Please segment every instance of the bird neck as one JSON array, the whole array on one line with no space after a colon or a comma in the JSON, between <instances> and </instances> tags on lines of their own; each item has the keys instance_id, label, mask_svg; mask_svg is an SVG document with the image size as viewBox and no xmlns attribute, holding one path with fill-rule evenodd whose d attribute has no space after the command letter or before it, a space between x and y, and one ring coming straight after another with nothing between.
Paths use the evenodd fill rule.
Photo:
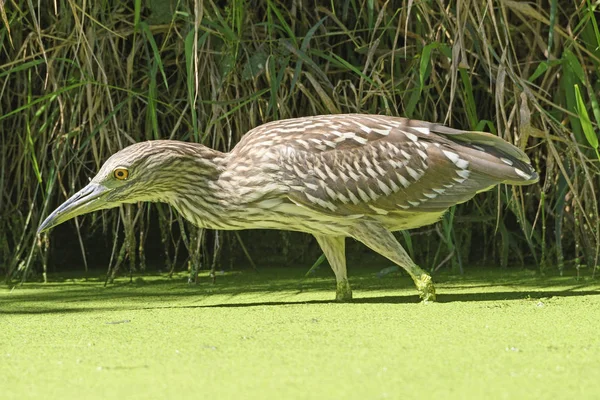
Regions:
<instances>
[{"instance_id":1,"label":"bird neck","mask_svg":"<svg viewBox=\"0 0 600 400\"><path fill-rule=\"evenodd\" d=\"M220 178L227 168L227 154L197 144L194 149L194 154L183 155L179 161L180 165L177 169L182 172L175 190L170 193L167 202L177 210L185 218L196 226L213 229L227 229L223 224L223 219L227 212L229 204L227 200L230 195L220 182Z\"/></svg>"}]
</instances>

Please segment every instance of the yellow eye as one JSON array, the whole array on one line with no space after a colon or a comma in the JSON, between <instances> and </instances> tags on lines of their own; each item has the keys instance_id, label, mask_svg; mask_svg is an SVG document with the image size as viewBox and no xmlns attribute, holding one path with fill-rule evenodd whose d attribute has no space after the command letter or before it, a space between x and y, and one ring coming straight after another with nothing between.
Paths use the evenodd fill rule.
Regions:
<instances>
[{"instance_id":1,"label":"yellow eye","mask_svg":"<svg viewBox=\"0 0 600 400\"><path fill-rule=\"evenodd\" d=\"M113 175L116 179L121 180L125 180L127 179L129 175L129 171L125 168L117 168L113 171Z\"/></svg>"}]
</instances>

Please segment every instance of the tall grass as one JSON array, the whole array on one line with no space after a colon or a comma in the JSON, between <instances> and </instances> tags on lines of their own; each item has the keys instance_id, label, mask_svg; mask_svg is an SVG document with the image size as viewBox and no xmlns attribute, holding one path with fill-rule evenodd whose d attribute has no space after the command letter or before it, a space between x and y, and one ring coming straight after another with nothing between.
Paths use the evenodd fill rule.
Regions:
<instances>
[{"instance_id":1,"label":"tall grass","mask_svg":"<svg viewBox=\"0 0 600 400\"><path fill-rule=\"evenodd\" d=\"M0 190L0 267L8 279L24 279L28 272L46 272L47 264L60 265L60 255L48 252L57 246L47 234L36 238L35 231L41 219L91 177L109 155L136 141L167 138L199 142L224 151L230 150L246 131L269 120L308 115L348 112L381 113L441 122L457 128L488 130L526 150L541 175L540 184L523 188L501 187L455 209L436 227L404 236L410 250L424 267L434 270L448 265L459 271L471 256L493 265L536 263L541 270L596 267L600 253L598 123L600 119L598 70L600 58L597 2L517 1L334 1L327 3L235 0L230 2L137 0L132 3L107 0L88 2L58 0L41 3L11 0L0 4ZM121 265L143 269L148 235L160 231L155 243L164 245L169 269L181 268L181 255L189 252L192 263L211 265L212 239L180 219L168 207L142 204L77 218L73 235L63 234L61 247L84 253L92 238L108 240L112 251L108 277L113 278ZM253 244L251 237L220 234L221 242ZM305 250L284 246L290 258Z\"/></svg>"}]
</instances>

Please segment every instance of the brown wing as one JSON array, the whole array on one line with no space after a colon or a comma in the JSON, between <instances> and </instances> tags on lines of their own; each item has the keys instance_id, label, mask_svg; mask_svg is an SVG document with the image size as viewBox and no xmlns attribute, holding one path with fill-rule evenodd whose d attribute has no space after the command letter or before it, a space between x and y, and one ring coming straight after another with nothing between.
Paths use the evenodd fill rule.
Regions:
<instances>
[{"instance_id":1,"label":"brown wing","mask_svg":"<svg viewBox=\"0 0 600 400\"><path fill-rule=\"evenodd\" d=\"M241 160L252 160L280 177L280 182L289 189L287 195L295 203L328 213L339 215L362 214L385 214L392 211L440 211L469 199L477 193L502 182L522 184L534 181L537 177L529 165L527 156L520 150L496 136L479 132L465 132L426 122L384 116L351 114L321 116L279 121L263 125L249 132L232 152Z\"/></svg>"}]
</instances>

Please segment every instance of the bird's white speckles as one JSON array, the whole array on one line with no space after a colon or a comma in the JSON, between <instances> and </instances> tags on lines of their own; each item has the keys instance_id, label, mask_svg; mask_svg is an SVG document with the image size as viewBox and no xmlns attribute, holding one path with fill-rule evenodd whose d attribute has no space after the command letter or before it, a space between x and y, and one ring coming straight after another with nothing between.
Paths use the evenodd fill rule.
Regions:
<instances>
[{"instance_id":1,"label":"bird's white speckles","mask_svg":"<svg viewBox=\"0 0 600 400\"><path fill-rule=\"evenodd\" d=\"M393 155L397 155L401 152L400 151L397 146L396 146L389 142L387 142L386 145L390 153L392 153Z\"/></svg>"},{"instance_id":2,"label":"bird's white speckles","mask_svg":"<svg viewBox=\"0 0 600 400\"><path fill-rule=\"evenodd\" d=\"M466 170L457 170L456 172L461 178L468 179L470 175L470 171Z\"/></svg>"},{"instance_id":3,"label":"bird's white speckles","mask_svg":"<svg viewBox=\"0 0 600 400\"><path fill-rule=\"evenodd\" d=\"M450 151L444 150L442 150L443 154L459 168L465 170L469 165L469 161L466 160L461 158L458 154Z\"/></svg>"},{"instance_id":4,"label":"bird's white speckles","mask_svg":"<svg viewBox=\"0 0 600 400\"><path fill-rule=\"evenodd\" d=\"M444 184L443 186L448 189L452 188L455 186L452 184Z\"/></svg>"},{"instance_id":5,"label":"bird's white speckles","mask_svg":"<svg viewBox=\"0 0 600 400\"><path fill-rule=\"evenodd\" d=\"M428 159L428 155L423 151L421 149L417 149L417 152L423 160L427 160Z\"/></svg>"},{"instance_id":6,"label":"bird's white speckles","mask_svg":"<svg viewBox=\"0 0 600 400\"><path fill-rule=\"evenodd\" d=\"M500 160L504 163L510 166L514 165L513 164L513 162L509 159L502 157L500 157Z\"/></svg>"},{"instance_id":7,"label":"bird's white speckles","mask_svg":"<svg viewBox=\"0 0 600 400\"><path fill-rule=\"evenodd\" d=\"M351 168L350 170L349 168L348 173L350 176L354 181L358 181L360 179L360 175L356 174Z\"/></svg>"},{"instance_id":8,"label":"bird's white speckles","mask_svg":"<svg viewBox=\"0 0 600 400\"><path fill-rule=\"evenodd\" d=\"M373 201L375 201L381 197L381 196L376 193L370 188L368 188L368 193L370 197Z\"/></svg>"},{"instance_id":9,"label":"bird's white speckles","mask_svg":"<svg viewBox=\"0 0 600 400\"><path fill-rule=\"evenodd\" d=\"M473 144L472 147L480 151L484 152L486 151L483 147L476 145Z\"/></svg>"},{"instance_id":10,"label":"bird's white speckles","mask_svg":"<svg viewBox=\"0 0 600 400\"><path fill-rule=\"evenodd\" d=\"M350 201L348 197L341 193L337 193L337 198L345 204L346 204Z\"/></svg>"},{"instance_id":11,"label":"bird's white speckles","mask_svg":"<svg viewBox=\"0 0 600 400\"><path fill-rule=\"evenodd\" d=\"M439 195L436 193L425 193L424 191L423 195L428 198L431 199L433 199L437 197Z\"/></svg>"},{"instance_id":12,"label":"bird's white speckles","mask_svg":"<svg viewBox=\"0 0 600 400\"><path fill-rule=\"evenodd\" d=\"M409 185L410 187L410 182L402 175L398 173L396 173L396 176L400 184L405 188L407 188Z\"/></svg>"},{"instance_id":13,"label":"bird's white speckles","mask_svg":"<svg viewBox=\"0 0 600 400\"><path fill-rule=\"evenodd\" d=\"M389 129L384 129L374 128L371 130L381 135L386 136L391 132L391 126Z\"/></svg>"},{"instance_id":14,"label":"bird's white speckles","mask_svg":"<svg viewBox=\"0 0 600 400\"><path fill-rule=\"evenodd\" d=\"M364 192L361 188L357 188L357 192L359 196L364 202L368 202L372 200L371 199L367 194L368 193Z\"/></svg>"},{"instance_id":15,"label":"bird's white speckles","mask_svg":"<svg viewBox=\"0 0 600 400\"><path fill-rule=\"evenodd\" d=\"M369 127L357 122L357 124L361 130L368 134L372 132L372 129Z\"/></svg>"},{"instance_id":16,"label":"bird's white speckles","mask_svg":"<svg viewBox=\"0 0 600 400\"><path fill-rule=\"evenodd\" d=\"M395 204L399 207L403 209L405 209L405 210L410 208L410 206L401 204Z\"/></svg>"},{"instance_id":17,"label":"bird's white speckles","mask_svg":"<svg viewBox=\"0 0 600 400\"><path fill-rule=\"evenodd\" d=\"M283 146L282 151L282 156L285 157L292 158L296 156L296 149L292 146Z\"/></svg>"},{"instance_id":18,"label":"bird's white speckles","mask_svg":"<svg viewBox=\"0 0 600 400\"><path fill-rule=\"evenodd\" d=\"M296 143L300 144L303 147L307 150L311 149L310 148L310 143L309 145L308 141L301 139L296 139Z\"/></svg>"},{"instance_id":19,"label":"bird's white speckles","mask_svg":"<svg viewBox=\"0 0 600 400\"><path fill-rule=\"evenodd\" d=\"M281 126L290 127L302 127L304 126L312 123L312 120L308 118L304 119L296 119L280 121L278 122Z\"/></svg>"},{"instance_id":20,"label":"bird's white speckles","mask_svg":"<svg viewBox=\"0 0 600 400\"><path fill-rule=\"evenodd\" d=\"M365 115L365 117L360 119L363 120L370 121L376 123L380 123L380 119L379 121L376 117L377 116L373 117L369 115Z\"/></svg>"},{"instance_id":21,"label":"bird's white speckles","mask_svg":"<svg viewBox=\"0 0 600 400\"><path fill-rule=\"evenodd\" d=\"M463 169L467 169L469 165L469 161L468 161L464 159L459 159L459 161L454 164L459 168Z\"/></svg>"},{"instance_id":22,"label":"bird's white speckles","mask_svg":"<svg viewBox=\"0 0 600 400\"><path fill-rule=\"evenodd\" d=\"M271 162L273 163L264 162L262 165L263 169L268 170L275 171L279 171L281 168L279 164L275 163Z\"/></svg>"},{"instance_id":23,"label":"bird's white speckles","mask_svg":"<svg viewBox=\"0 0 600 400\"><path fill-rule=\"evenodd\" d=\"M373 167L377 172L377 173L381 175L385 175L386 173L386 171L382 168L376 158L373 163Z\"/></svg>"},{"instance_id":24,"label":"bird's white speckles","mask_svg":"<svg viewBox=\"0 0 600 400\"><path fill-rule=\"evenodd\" d=\"M367 174L376 179L380 176L370 167L367 167L366 170Z\"/></svg>"},{"instance_id":25,"label":"bird's white speckles","mask_svg":"<svg viewBox=\"0 0 600 400\"><path fill-rule=\"evenodd\" d=\"M425 149L427 149L429 147L429 143L425 141L420 141L419 144Z\"/></svg>"},{"instance_id":26,"label":"bird's white speckles","mask_svg":"<svg viewBox=\"0 0 600 400\"><path fill-rule=\"evenodd\" d=\"M278 192L284 188L281 184L274 182L273 182L262 186L263 192L268 192L266 193L273 192Z\"/></svg>"},{"instance_id":27,"label":"bird's white speckles","mask_svg":"<svg viewBox=\"0 0 600 400\"><path fill-rule=\"evenodd\" d=\"M394 193L398 192L400 189L398 185L392 180L391 181L390 179L389 184L391 188Z\"/></svg>"},{"instance_id":28,"label":"bird's white speckles","mask_svg":"<svg viewBox=\"0 0 600 400\"><path fill-rule=\"evenodd\" d=\"M377 181L378 186L382 191L385 195L389 195L393 192L391 188L382 181L379 178Z\"/></svg>"},{"instance_id":29,"label":"bird's white speckles","mask_svg":"<svg viewBox=\"0 0 600 400\"><path fill-rule=\"evenodd\" d=\"M408 203L414 207L416 207L420 205L420 202L416 201L409 201L411 200L407 201Z\"/></svg>"},{"instance_id":30,"label":"bird's white speckles","mask_svg":"<svg viewBox=\"0 0 600 400\"><path fill-rule=\"evenodd\" d=\"M369 205L370 208L378 214L381 215L387 215L388 213L389 212L385 210L374 206L373 205Z\"/></svg>"},{"instance_id":31,"label":"bird's white speckles","mask_svg":"<svg viewBox=\"0 0 600 400\"><path fill-rule=\"evenodd\" d=\"M389 164L394 168L395 168L399 169L404 167L405 164L401 162L396 161L392 159L391 159L387 161L389 162Z\"/></svg>"},{"instance_id":32,"label":"bird's white speckles","mask_svg":"<svg viewBox=\"0 0 600 400\"><path fill-rule=\"evenodd\" d=\"M342 132L341 136L345 138L346 139L354 139L356 135L355 133L350 131L351 132Z\"/></svg>"},{"instance_id":33,"label":"bird's white speckles","mask_svg":"<svg viewBox=\"0 0 600 400\"><path fill-rule=\"evenodd\" d=\"M334 181L334 182L337 181L338 177L329 166L325 163L324 162L323 166L328 177Z\"/></svg>"},{"instance_id":34,"label":"bird's white speckles","mask_svg":"<svg viewBox=\"0 0 600 400\"><path fill-rule=\"evenodd\" d=\"M342 170L338 170L338 174L344 182L345 184L350 179Z\"/></svg>"},{"instance_id":35,"label":"bird's white speckles","mask_svg":"<svg viewBox=\"0 0 600 400\"><path fill-rule=\"evenodd\" d=\"M443 154L451 161L455 164L460 160L460 159L459 155L453 152L445 150L442 150Z\"/></svg>"},{"instance_id":36,"label":"bird's white speckles","mask_svg":"<svg viewBox=\"0 0 600 400\"><path fill-rule=\"evenodd\" d=\"M318 185L317 185L309 182L305 182L305 186L309 189L315 191L319 189Z\"/></svg>"},{"instance_id":37,"label":"bird's white speckles","mask_svg":"<svg viewBox=\"0 0 600 400\"><path fill-rule=\"evenodd\" d=\"M314 173L318 175L322 180L326 180L327 178L327 177L323 171L320 168L316 167L314 168L313 169Z\"/></svg>"},{"instance_id":38,"label":"bird's white speckles","mask_svg":"<svg viewBox=\"0 0 600 400\"><path fill-rule=\"evenodd\" d=\"M404 131L403 133L407 136L407 138L411 140L411 141L416 143L418 141L418 137L414 134L409 132Z\"/></svg>"},{"instance_id":39,"label":"bird's white speckles","mask_svg":"<svg viewBox=\"0 0 600 400\"><path fill-rule=\"evenodd\" d=\"M302 131L311 130L317 128L327 127L326 126L326 125L322 123L316 123L312 124L306 125L301 128Z\"/></svg>"},{"instance_id":40,"label":"bird's white speckles","mask_svg":"<svg viewBox=\"0 0 600 400\"><path fill-rule=\"evenodd\" d=\"M432 190L437 193L441 195L441 194L445 193L446 190L445 189L437 188L433 188Z\"/></svg>"},{"instance_id":41,"label":"bird's white speckles","mask_svg":"<svg viewBox=\"0 0 600 400\"><path fill-rule=\"evenodd\" d=\"M465 182L467 180L464 178L457 178L455 177L451 179L460 184L461 184Z\"/></svg>"},{"instance_id":42,"label":"bird's white speckles","mask_svg":"<svg viewBox=\"0 0 600 400\"><path fill-rule=\"evenodd\" d=\"M406 158L406 160L410 160L411 158L410 154L408 154L405 150L401 149L400 151L402 155L402 156Z\"/></svg>"},{"instance_id":43,"label":"bird's white speckles","mask_svg":"<svg viewBox=\"0 0 600 400\"><path fill-rule=\"evenodd\" d=\"M336 148L337 144L334 141L326 140L321 141L328 147L332 148Z\"/></svg>"},{"instance_id":44,"label":"bird's white speckles","mask_svg":"<svg viewBox=\"0 0 600 400\"><path fill-rule=\"evenodd\" d=\"M320 206L326 208L330 209L332 211L336 211L337 207L332 203L328 201L326 201L311 195L309 193L305 193L306 198L311 202Z\"/></svg>"},{"instance_id":45,"label":"bird's white speckles","mask_svg":"<svg viewBox=\"0 0 600 400\"><path fill-rule=\"evenodd\" d=\"M263 133L264 138L268 136L273 138L272 133L278 132L276 133L287 133L288 130L284 128L280 127L272 127L269 133Z\"/></svg>"},{"instance_id":46,"label":"bird's white speckles","mask_svg":"<svg viewBox=\"0 0 600 400\"><path fill-rule=\"evenodd\" d=\"M326 185L325 190L331 199L336 200L338 196L336 192L329 187L327 186Z\"/></svg>"},{"instance_id":47,"label":"bird's white speckles","mask_svg":"<svg viewBox=\"0 0 600 400\"><path fill-rule=\"evenodd\" d=\"M430 134L430 129L426 127L421 126L419 127L413 127L411 128L423 134L427 134L426 135Z\"/></svg>"},{"instance_id":48,"label":"bird's white speckles","mask_svg":"<svg viewBox=\"0 0 600 400\"><path fill-rule=\"evenodd\" d=\"M527 180L531 179L531 175L526 173L523 171L517 168L514 168L516 174L523 178Z\"/></svg>"},{"instance_id":49,"label":"bird's white speckles","mask_svg":"<svg viewBox=\"0 0 600 400\"><path fill-rule=\"evenodd\" d=\"M356 205L360 203L360 201L354 193L348 189L347 190L348 196L352 203Z\"/></svg>"},{"instance_id":50,"label":"bird's white speckles","mask_svg":"<svg viewBox=\"0 0 600 400\"><path fill-rule=\"evenodd\" d=\"M367 139L357 135L355 135L351 138L360 144L365 144L369 141Z\"/></svg>"},{"instance_id":51,"label":"bird's white speckles","mask_svg":"<svg viewBox=\"0 0 600 400\"><path fill-rule=\"evenodd\" d=\"M411 168L407 166L406 165L406 170L411 177L416 181L419 180L420 176L418 172Z\"/></svg>"}]
</instances>

